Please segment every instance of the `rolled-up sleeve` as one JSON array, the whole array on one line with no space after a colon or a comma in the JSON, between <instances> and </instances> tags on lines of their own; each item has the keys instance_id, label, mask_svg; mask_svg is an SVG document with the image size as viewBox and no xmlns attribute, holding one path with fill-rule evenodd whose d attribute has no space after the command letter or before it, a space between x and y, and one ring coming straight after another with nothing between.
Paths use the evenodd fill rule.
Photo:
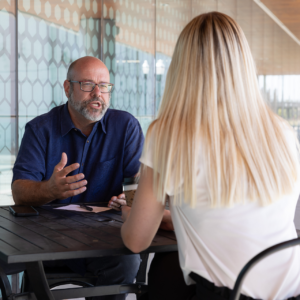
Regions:
<instances>
[{"instance_id":1,"label":"rolled-up sleeve","mask_svg":"<svg viewBox=\"0 0 300 300\"><path fill-rule=\"evenodd\" d=\"M126 141L124 157L123 171L124 177L131 177L137 174L139 170L140 164L139 160L141 156L144 142L144 136L140 124L134 117L128 126L126 134Z\"/></svg>"},{"instance_id":2,"label":"rolled-up sleeve","mask_svg":"<svg viewBox=\"0 0 300 300\"><path fill-rule=\"evenodd\" d=\"M16 180L20 179L24 179L38 181L44 180L46 168L45 164L46 148L46 144L38 129L39 128L34 128L31 124L27 124L25 128L25 132L21 144L17 158L13 168L13 176L12 183Z\"/></svg>"}]
</instances>

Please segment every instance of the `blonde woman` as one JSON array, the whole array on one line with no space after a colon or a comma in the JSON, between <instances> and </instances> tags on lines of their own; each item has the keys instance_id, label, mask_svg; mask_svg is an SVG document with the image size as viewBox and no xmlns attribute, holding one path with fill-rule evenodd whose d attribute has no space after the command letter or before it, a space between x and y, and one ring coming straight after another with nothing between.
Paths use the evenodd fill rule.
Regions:
<instances>
[{"instance_id":1,"label":"blonde woman","mask_svg":"<svg viewBox=\"0 0 300 300\"><path fill-rule=\"evenodd\" d=\"M171 214L178 242L180 265L187 285L197 283L197 299L226 299L242 267L255 255L266 248L283 241L297 237L293 221L295 209L300 190L299 164L297 148L298 143L291 127L266 106L259 91L253 59L243 31L233 19L221 13L213 12L195 17L183 30L178 39L166 81L166 85L158 117L151 125L148 131L141 160L142 168L140 181L132 209L121 207L125 221L121 231L125 245L134 252L138 253L149 246L162 220L166 198L170 201ZM300 294L300 248L284 250L264 260L252 270L243 285L243 299L293 299Z\"/></svg>"}]
</instances>

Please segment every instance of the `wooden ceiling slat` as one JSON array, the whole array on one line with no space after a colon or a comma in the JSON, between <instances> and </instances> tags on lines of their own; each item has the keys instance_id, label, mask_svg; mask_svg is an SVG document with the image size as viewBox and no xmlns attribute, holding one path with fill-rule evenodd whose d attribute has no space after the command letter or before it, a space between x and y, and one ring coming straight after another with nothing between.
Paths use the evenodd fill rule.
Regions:
<instances>
[{"instance_id":1,"label":"wooden ceiling slat","mask_svg":"<svg viewBox=\"0 0 300 300\"><path fill-rule=\"evenodd\" d=\"M261 0L261 1L289 30L300 40L300 1L298 0Z\"/></svg>"}]
</instances>

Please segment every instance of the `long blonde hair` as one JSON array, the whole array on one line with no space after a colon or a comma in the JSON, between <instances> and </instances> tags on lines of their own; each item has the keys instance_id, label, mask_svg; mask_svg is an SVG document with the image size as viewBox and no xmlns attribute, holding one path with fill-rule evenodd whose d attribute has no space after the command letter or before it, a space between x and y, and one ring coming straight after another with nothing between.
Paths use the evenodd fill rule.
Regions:
<instances>
[{"instance_id":1,"label":"long blonde hair","mask_svg":"<svg viewBox=\"0 0 300 300\"><path fill-rule=\"evenodd\" d=\"M195 17L183 30L178 39L170 67L167 75L165 89L157 119L151 124L147 133L144 152L149 148L150 137L154 134L153 164L154 178L154 187L159 201L164 202L168 188L174 185L174 204L181 203L184 194L184 201L194 206L196 202L196 179L198 167L197 160L200 143L207 163L205 167L210 199L212 207L230 206L244 200L257 201L263 205L273 202L283 195L291 192L298 175L298 162L285 137L286 129L291 127L268 108L261 96L257 81L254 62L247 41L241 28L231 17L218 12L212 12Z\"/></svg>"}]
</instances>

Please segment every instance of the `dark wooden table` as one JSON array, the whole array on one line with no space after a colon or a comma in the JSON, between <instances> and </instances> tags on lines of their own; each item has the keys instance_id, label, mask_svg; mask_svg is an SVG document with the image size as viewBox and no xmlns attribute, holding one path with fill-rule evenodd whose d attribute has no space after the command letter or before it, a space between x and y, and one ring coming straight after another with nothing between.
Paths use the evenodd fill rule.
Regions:
<instances>
[{"instance_id":1,"label":"dark wooden table","mask_svg":"<svg viewBox=\"0 0 300 300\"><path fill-rule=\"evenodd\" d=\"M104 295L106 291L100 291L98 287L64 290L58 290L50 291L44 272L42 261L52 260L82 258L107 256L132 254L132 252L125 247L120 236L120 229L122 222L120 214L112 210L100 213L91 213L57 210L52 207L48 207L36 208L39 212L39 216L29 217L14 217L9 211L7 207L2 207L0 210L0 259L7 263L26 263L26 268L33 290L34 294L26 295L27 299L39 299L48 300L68 298L100 295ZM173 232L159 230L152 243L144 253L177 251L177 244L175 236ZM108 295L113 293L108 291ZM24 299L20 297L14 299ZM106 221L108 217L110 221Z\"/></svg>"}]
</instances>

